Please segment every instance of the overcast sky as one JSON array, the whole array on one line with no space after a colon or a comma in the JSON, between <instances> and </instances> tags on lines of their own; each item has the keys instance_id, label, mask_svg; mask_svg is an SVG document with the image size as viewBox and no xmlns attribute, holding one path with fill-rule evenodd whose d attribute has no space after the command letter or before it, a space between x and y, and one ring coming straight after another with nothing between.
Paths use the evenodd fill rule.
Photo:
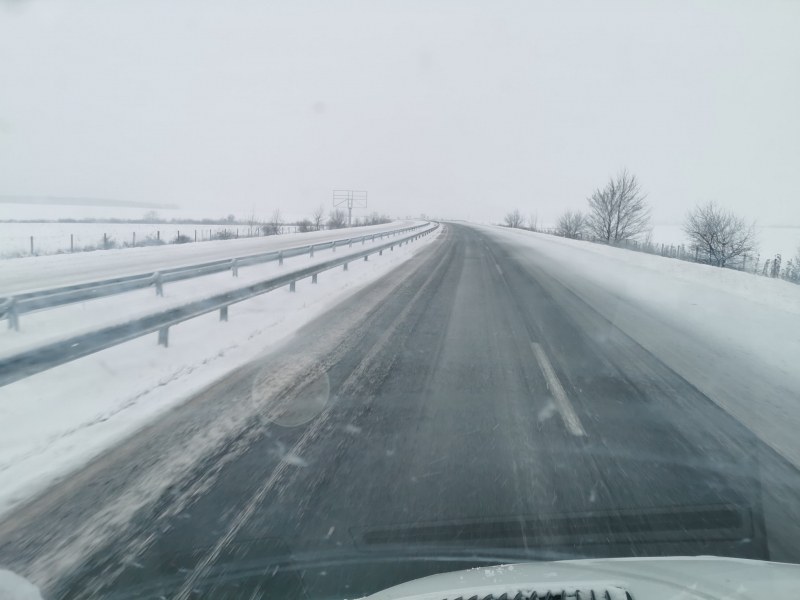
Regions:
<instances>
[{"instance_id":1,"label":"overcast sky","mask_svg":"<svg viewBox=\"0 0 800 600\"><path fill-rule=\"evenodd\" d=\"M515 206L548 222L565 208L582 208L588 194L623 166L637 174L649 195L656 223L676 223L694 203L713 199L763 224L800 224L800 1L705 2L477 2L455 1L280 2L44 1L0 0L0 195L91 197L181 206L205 217L251 211L266 217L275 207L295 216L330 201L332 188L367 189L372 209L396 215L420 214L491 222Z\"/></svg>"}]
</instances>

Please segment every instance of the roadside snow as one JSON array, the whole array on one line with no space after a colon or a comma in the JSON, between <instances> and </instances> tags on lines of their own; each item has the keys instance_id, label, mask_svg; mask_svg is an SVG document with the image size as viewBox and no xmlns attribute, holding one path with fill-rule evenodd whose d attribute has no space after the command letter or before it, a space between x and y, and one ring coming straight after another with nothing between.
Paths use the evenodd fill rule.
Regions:
<instances>
[{"instance_id":1,"label":"roadside snow","mask_svg":"<svg viewBox=\"0 0 800 600\"><path fill-rule=\"evenodd\" d=\"M518 259L535 265L550 274L751 430L783 456L800 467L800 444L796 441L800 427L800 287L784 281L586 242L501 227L479 227L482 231L505 243Z\"/></svg>"},{"instance_id":2,"label":"roadside snow","mask_svg":"<svg viewBox=\"0 0 800 600\"><path fill-rule=\"evenodd\" d=\"M298 281L296 294L282 288L230 307L229 322L219 322L217 312L171 327L169 349L158 346L154 335L148 335L0 388L0 514L5 512L163 413L213 382L280 343L299 328L371 282L400 265L435 238L435 234L365 261L354 261L347 272L335 269L320 275L318 285L306 280ZM47 318L37 325L35 318L47 312L30 315L22 325L35 337L38 330L40 340L46 338ZM239 280L224 276L219 285L243 285L247 277L256 277L258 267L241 270ZM108 307L99 306L98 311L79 307L76 311L112 319ZM131 314L156 299L138 299L131 295ZM70 315L63 318L75 322L68 326L80 327L85 317ZM177 283L165 287L169 300L179 289ZM310 263L308 257L296 257L303 265ZM190 281L183 293L195 291ZM288 260L284 268L293 268Z\"/></svg>"}]
</instances>

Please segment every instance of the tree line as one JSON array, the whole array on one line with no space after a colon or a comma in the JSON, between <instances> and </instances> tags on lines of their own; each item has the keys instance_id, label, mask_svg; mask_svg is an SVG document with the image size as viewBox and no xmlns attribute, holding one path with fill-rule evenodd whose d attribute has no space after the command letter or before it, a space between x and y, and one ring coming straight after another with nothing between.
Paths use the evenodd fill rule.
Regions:
<instances>
[{"instance_id":1,"label":"tree line","mask_svg":"<svg viewBox=\"0 0 800 600\"><path fill-rule=\"evenodd\" d=\"M610 177L605 185L594 190L587 198L587 207L585 211L567 209L556 220L554 234L575 239L583 239L617 245L648 236L651 231L651 210L639 179L624 168L617 175ZM710 201L697 206L686 215L683 225L683 230L695 254L695 261L721 267L729 266L757 250L755 223L749 222L714 202ZM524 220L519 210L515 209L506 215L504 221L506 226L519 228L524 227ZM536 230L536 220L533 216L529 221L529 229Z\"/></svg>"}]
</instances>

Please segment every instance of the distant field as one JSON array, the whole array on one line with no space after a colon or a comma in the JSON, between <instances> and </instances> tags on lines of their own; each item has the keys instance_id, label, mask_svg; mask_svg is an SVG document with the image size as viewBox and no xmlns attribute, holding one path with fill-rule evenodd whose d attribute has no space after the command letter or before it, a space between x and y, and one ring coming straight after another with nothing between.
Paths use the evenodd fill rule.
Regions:
<instances>
[{"instance_id":1,"label":"distant field","mask_svg":"<svg viewBox=\"0 0 800 600\"><path fill-rule=\"evenodd\" d=\"M121 247L134 244L134 235L136 244L140 245L148 239L158 237L166 242L171 242L180 234L200 241L209 239L218 231L228 229L242 237L248 236L248 227L240 225L206 225L171 223L167 224L102 223L0 223L0 258L11 258L31 255L31 236L33 236L33 250L35 255L53 254L70 251L71 243L74 251L80 251L103 248L104 234L108 236L110 247Z\"/></svg>"}]
</instances>

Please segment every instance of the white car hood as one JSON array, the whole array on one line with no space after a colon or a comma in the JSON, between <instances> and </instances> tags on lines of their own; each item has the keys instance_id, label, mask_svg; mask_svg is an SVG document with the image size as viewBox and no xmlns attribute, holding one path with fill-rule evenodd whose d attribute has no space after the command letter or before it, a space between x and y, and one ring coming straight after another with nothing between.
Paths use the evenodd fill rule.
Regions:
<instances>
[{"instance_id":1,"label":"white car hood","mask_svg":"<svg viewBox=\"0 0 800 600\"><path fill-rule=\"evenodd\" d=\"M747 599L762 598L779 599L800 597L800 566L796 565L751 560L710 557L667 557L663 558L602 559L513 564L479 568L436 575L408 582L369 596L369 600L440 600L499 598L505 594L508 599L546 598L548 593L565 600L599 599L624 600L630 597L634 600Z\"/></svg>"}]
</instances>

